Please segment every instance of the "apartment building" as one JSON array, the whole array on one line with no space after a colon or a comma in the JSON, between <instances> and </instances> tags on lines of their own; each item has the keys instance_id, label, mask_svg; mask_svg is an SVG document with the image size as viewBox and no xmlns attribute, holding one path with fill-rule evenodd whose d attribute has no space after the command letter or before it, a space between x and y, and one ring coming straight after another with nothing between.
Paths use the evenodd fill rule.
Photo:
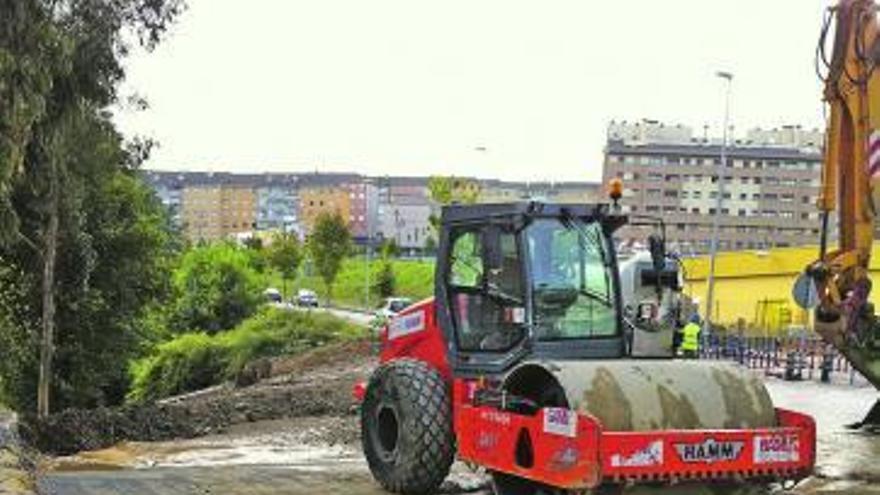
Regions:
<instances>
[{"instance_id":1,"label":"apartment building","mask_svg":"<svg viewBox=\"0 0 880 495\"><path fill-rule=\"evenodd\" d=\"M604 182L616 176L624 181L624 196L621 201L624 212L662 218L666 225L667 238L671 245L685 254L705 252L709 250L719 191L722 195L719 241L719 249L760 249L816 243L820 228L816 204L820 183L822 133L794 127L772 130L752 130L743 139L735 140L729 145L726 163L721 167L721 140L694 136L690 128L683 126L667 126L651 120L633 124L613 123L609 127L603 174ZM628 244L643 243L649 230L645 227L626 227L618 233L619 240Z\"/></svg>"},{"instance_id":2,"label":"apartment building","mask_svg":"<svg viewBox=\"0 0 880 495\"><path fill-rule=\"evenodd\" d=\"M299 216L301 224L306 235L312 232L318 217L323 213L336 213L346 220L351 219L352 203L349 191L344 188L324 185L326 186L310 186L299 189Z\"/></svg>"},{"instance_id":3,"label":"apartment building","mask_svg":"<svg viewBox=\"0 0 880 495\"><path fill-rule=\"evenodd\" d=\"M439 212L439 205L431 201L427 185L428 177L384 177L376 179L379 203L377 212L378 226L378 234L384 239L393 239L399 247L406 249L421 249L425 247L428 239L434 235L430 220L431 215Z\"/></svg>"},{"instance_id":4,"label":"apartment building","mask_svg":"<svg viewBox=\"0 0 880 495\"><path fill-rule=\"evenodd\" d=\"M601 184L594 182L560 181L517 182L490 180L483 180L481 184L480 202L489 203L520 201L533 199L556 203L593 203L600 199L601 191Z\"/></svg>"},{"instance_id":5,"label":"apartment building","mask_svg":"<svg viewBox=\"0 0 880 495\"><path fill-rule=\"evenodd\" d=\"M256 229L262 231L281 230L289 232L300 232L298 217L299 204L298 189L298 176L290 174L266 174L262 180L258 181L255 190L257 203L256 208Z\"/></svg>"},{"instance_id":6,"label":"apartment building","mask_svg":"<svg viewBox=\"0 0 880 495\"><path fill-rule=\"evenodd\" d=\"M184 231L188 238L194 241L204 240L209 241L228 237L243 232L248 232L254 229L256 220L255 209L256 200L253 188L236 184L209 183L187 186L182 192L181 215Z\"/></svg>"}]
</instances>

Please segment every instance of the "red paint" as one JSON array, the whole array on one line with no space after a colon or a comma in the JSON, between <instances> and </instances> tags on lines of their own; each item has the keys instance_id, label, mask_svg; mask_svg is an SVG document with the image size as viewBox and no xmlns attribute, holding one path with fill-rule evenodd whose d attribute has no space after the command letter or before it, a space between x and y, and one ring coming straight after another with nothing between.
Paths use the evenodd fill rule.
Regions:
<instances>
[{"instance_id":1,"label":"red paint","mask_svg":"<svg viewBox=\"0 0 880 495\"><path fill-rule=\"evenodd\" d=\"M436 307L433 297L414 304L395 316L380 332L381 349L380 354L380 362L385 363L400 358L416 359L426 363L437 369L446 380L451 382L452 376L449 363L447 358L445 341L442 331L437 322L436 313ZM397 321L420 312L424 315L424 329L394 338L389 339L390 328Z\"/></svg>"},{"instance_id":2,"label":"red paint","mask_svg":"<svg viewBox=\"0 0 880 495\"><path fill-rule=\"evenodd\" d=\"M544 422L548 410L544 409L533 417L498 411L490 407L458 405L455 412L455 422L460 458L496 470L565 489L590 489L604 482L668 481L692 479L767 478L798 479L808 476L814 467L815 427L809 416L778 409L780 426L772 429L738 430L662 430L646 432L605 432L599 421L588 415L579 414L575 438L547 433ZM798 461L755 463L756 438L769 437L795 438L798 449ZM707 441L738 447L735 458L710 462L685 462L679 454L677 445L704 445ZM516 446L522 432L527 432L533 445L534 465L529 467L517 464ZM488 438L494 446L493 450L483 448Z\"/></svg>"}]
</instances>

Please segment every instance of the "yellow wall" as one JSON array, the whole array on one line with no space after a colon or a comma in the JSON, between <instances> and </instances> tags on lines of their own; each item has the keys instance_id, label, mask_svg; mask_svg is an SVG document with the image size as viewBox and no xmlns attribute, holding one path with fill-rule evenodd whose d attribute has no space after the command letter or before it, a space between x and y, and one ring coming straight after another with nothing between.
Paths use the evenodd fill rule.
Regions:
<instances>
[{"instance_id":1,"label":"yellow wall","mask_svg":"<svg viewBox=\"0 0 880 495\"><path fill-rule=\"evenodd\" d=\"M719 253L716 264L715 302L717 312L712 319L722 324L733 325L741 318L751 325L755 322L756 311L761 300L786 300L794 324L805 323L806 313L796 305L791 295L791 290L796 278L810 262L818 256L818 248L814 246L775 249L766 252L746 251ZM706 314L704 305L707 290L708 256L685 260L685 294L699 301L701 314ZM873 279L880 279L880 243L874 245L870 272ZM872 292L871 301L880 306L880 289Z\"/></svg>"}]
</instances>

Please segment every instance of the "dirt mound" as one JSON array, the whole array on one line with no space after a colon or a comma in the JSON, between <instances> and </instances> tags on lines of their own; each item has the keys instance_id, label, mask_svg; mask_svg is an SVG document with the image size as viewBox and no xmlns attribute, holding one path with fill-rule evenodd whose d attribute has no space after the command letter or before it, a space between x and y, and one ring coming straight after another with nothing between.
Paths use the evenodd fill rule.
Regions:
<instances>
[{"instance_id":1,"label":"dirt mound","mask_svg":"<svg viewBox=\"0 0 880 495\"><path fill-rule=\"evenodd\" d=\"M156 403L87 410L69 410L54 414L45 420L28 418L22 432L29 442L44 452L59 455L104 448L123 441L156 441L195 437L222 431L231 425L272 419L323 416L344 417L353 413L352 385L368 375L374 364L370 343L366 340L333 345L311 351L300 356L275 360L272 365L272 378L246 388L237 388L230 384Z\"/></svg>"}]
</instances>

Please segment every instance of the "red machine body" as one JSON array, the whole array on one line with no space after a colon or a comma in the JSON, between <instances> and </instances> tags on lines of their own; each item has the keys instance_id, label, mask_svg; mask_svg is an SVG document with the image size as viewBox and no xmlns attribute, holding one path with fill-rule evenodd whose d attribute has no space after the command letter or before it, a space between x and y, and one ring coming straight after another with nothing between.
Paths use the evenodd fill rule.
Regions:
<instances>
[{"instance_id":1,"label":"red machine body","mask_svg":"<svg viewBox=\"0 0 880 495\"><path fill-rule=\"evenodd\" d=\"M815 423L809 416L782 409L776 409L778 427L769 429L739 430L664 430L641 432L607 431L596 418L567 409L545 408L532 415L520 414L490 406L476 405L475 397L486 381L481 378L454 378L448 363L444 335L436 320L434 299L427 299L412 306L397 316L382 329L380 359L383 364L400 359L415 359L430 365L442 375L452 389L454 430L460 459L475 463L488 469L564 489L588 489L607 483L646 482L673 482L695 480L797 480L810 475L815 462ZM528 435L533 449L527 459L518 454L517 447L523 435ZM356 387L355 395L362 397L363 384Z\"/></svg>"}]
</instances>

